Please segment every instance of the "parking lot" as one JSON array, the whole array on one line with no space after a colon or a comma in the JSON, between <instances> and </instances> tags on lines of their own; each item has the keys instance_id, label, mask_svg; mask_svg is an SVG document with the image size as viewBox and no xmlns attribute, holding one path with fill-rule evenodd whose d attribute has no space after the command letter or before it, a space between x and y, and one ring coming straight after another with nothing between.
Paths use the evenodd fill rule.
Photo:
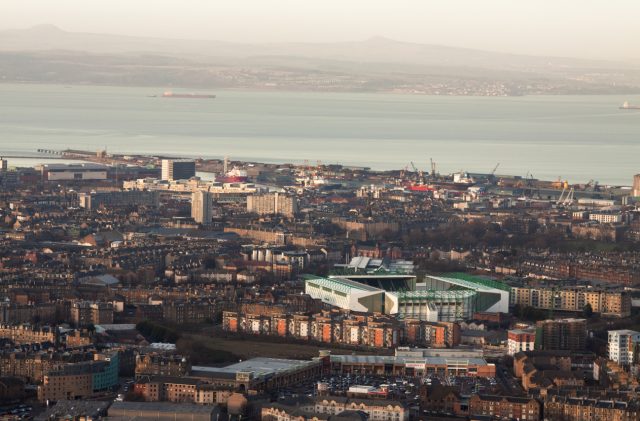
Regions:
<instances>
[{"instance_id":1,"label":"parking lot","mask_svg":"<svg viewBox=\"0 0 640 421\"><path fill-rule=\"evenodd\" d=\"M0 407L0 419L13 420L29 420L33 419L33 407L29 405L25 404L18 404L14 405L4 406Z\"/></svg>"}]
</instances>

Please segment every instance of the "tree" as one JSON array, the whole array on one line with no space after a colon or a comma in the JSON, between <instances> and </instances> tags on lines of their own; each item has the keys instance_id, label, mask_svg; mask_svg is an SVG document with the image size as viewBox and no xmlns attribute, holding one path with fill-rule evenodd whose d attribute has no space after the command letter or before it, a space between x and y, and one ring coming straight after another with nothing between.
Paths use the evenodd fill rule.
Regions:
<instances>
[{"instance_id":1,"label":"tree","mask_svg":"<svg viewBox=\"0 0 640 421\"><path fill-rule=\"evenodd\" d=\"M520 304L516 304L513 309L513 315L514 315L519 318L522 318L523 314L523 308Z\"/></svg>"},{"instance_id":2,"label":"tree","mask_svg":"<svg viewBox=\"0 0 640 421\"><path fill-rule=\"evenodd\" d=\"M584 306L583 313L584 317L587 318L591 318L593 314L593 310L591 305L592 304L588 303Z\"/></svg>"}]
</instances>

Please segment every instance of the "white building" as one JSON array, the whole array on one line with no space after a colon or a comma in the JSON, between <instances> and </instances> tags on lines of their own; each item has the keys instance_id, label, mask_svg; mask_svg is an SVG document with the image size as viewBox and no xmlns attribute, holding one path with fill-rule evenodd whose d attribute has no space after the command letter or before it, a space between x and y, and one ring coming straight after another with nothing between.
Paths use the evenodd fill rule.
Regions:
<instances>
[{"instance_id":1,"label":"white building","mask_svg":"<svg viewBox=\"0 0 640 421\"><path fill-rule=\"evenodd\" d=\"M589 220L596 221L600 223L618 223L622 222L622 214L618 213L593 213L589 214Z\"/></svg>"},{"instance_id":2,"label":"white building","mask_svg":"<svg viewBox=\"0 0 640 421\"><path fill-rule=\"evenodd\" d=\"M104 165L92 163L74 163L72 164L44 164L36 167L37 170L41 171L44 181L85 181L90 180L95 181L102 180L106 180L108 175L108 167Z\"/></svg>"},{"instance_id":3,"label":"white building","mask_svg":"<svg viewBox=\"0 0 640 421\"><path fill-rule=\"evenodd\" d=\"M634 362L634 346L640 342L640 332L624 329L626 330L616 330L608 332L608 355L609 359L621 365L627 365Z\"/></svg>"},{"instance_id":4,"label":"white building","mask_svg":"<svg viewBox=\"0 0 640 421\"><path fill-rule=\"evenodd\" d=\"M305 281L305 293L316 299L320 299L325 303L344 309L362 312L384 312L384 300L385 294L384 290L343 278L329 278L313 277L309 276Z\"/></svg>"},{"instance_id":5,"label":"white building","mask_svg":"<svg viewBox=\"0 0 640 421\"><path fill-rule=\"evenodd\" d=\"M456 321L472 319L474 312L508 312L509 300L509 288L498 282L476 278L463 279L428 276L420 284L416 284L414 276L388 275L346 275L327 278L308 276L305 281L305 292L315 299L319 299L328 304L353 311L378 312L406 318L428 321Z\"/></svg>"}]
</instances>

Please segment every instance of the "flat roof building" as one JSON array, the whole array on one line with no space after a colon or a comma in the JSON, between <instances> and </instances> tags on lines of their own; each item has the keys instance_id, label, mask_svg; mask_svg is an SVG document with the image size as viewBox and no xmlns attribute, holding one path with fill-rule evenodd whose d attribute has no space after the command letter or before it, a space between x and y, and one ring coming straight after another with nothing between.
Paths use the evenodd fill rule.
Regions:
<instances>
[{"instance_id":1,"label":"flat roof building","mask_svg":"<svg viewBox=\"0 0 640 421\"><path fill-rule=\"evenodd\" d=\"M191 376L202 379L209 383L228 386L238 390L267 390L286 386L317 377L321 374L321 363L319 357L311 360L300 360L258 357L222 367L192 366Z\"/></svg>"},{"instance_id":2,"label":"flat roof building","mask_svg":"<svg viewBox=\"0 0 640 421\"><path fill-rule=\"evenodd\" d=\"M487 377L494 377L496 373L495 365L489 363L482 357L452 357L405 355L391 356L338 355L330 355L332 374L367 374L393 376L415 376L420 377L430 374L436 374L454 376Z\"/></svg>"},{"instance_id":3,"label":"flat roof building","mask_svg":"<svg viewBox=\"0 0 640 421\"><path fill-rule=\"evenodd\" d=\"M291 218L295 216L298 212L298 202L296 197L291 195L276 192L274 193L256 194L247 197L247 211L251 213L256 213L260 215L274 215L279 214Z\"/></svg>"},{"instance_id":4,"label":"flat roof building","mask_svg":"<svg viewBox=\"0 0 640 421\"><path fill-rule=\"evenodd\" d=\"M162 180L186 180L195 176L196 172L195 165L195 161L191 160L179 160L163 159L161 163L161 174Z\"/></svg>"},{"instance_id":5,"label":"flat roof building","mask_svg":"<svg viewBox=\"0 0 640 421\"><path fill-rule=\"evenodd\" d=\"M219 409L215 406L190 404L186 403L150 402L115 402L108 408L108 417L117 417L130 420L143 421L174 421L178 419L183 419L191 421L214 421L217 417Z\"/></svg>"},{"instance_id":6,"label":"flat roof building","mask_svg":"<svg viewBox=\"0 0 640 421\"><path fill-rule=\"evenodd\" d=\"M36 167L36 169L41 171L42 175L43 181L92 181L107 180L108 174L108 167L104 165L92 163L74 163L72 164L43 164Z\"/></svg>"},{"instance_id":7,"label":"flat roof building","mask_svg":"<svg viewBox=\"0 0 640 421\"><path fill-rule=\"evenodd\" d=\"M113 191L109 192L101 192L81 193L78 195L80 207L89 210L94 210L101 207L110 208L115 208L133 206L142 206L157 207L159 203L159 193L155 191Z\"/></svg>"}]
</instances>

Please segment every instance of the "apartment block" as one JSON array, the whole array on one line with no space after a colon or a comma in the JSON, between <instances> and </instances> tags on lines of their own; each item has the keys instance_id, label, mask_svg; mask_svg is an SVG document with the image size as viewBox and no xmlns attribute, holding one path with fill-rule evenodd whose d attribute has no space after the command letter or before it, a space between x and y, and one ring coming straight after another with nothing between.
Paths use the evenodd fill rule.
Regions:
<instances>
[{"instance_id":1,"label":"apartment block","mask_svg":"<svg viewBox=\"0 0 640 421\"><path fill-rule=\"evenodd\" d=\"M536 337L535 342L538 349L543 350L569 350L576 351L585 349L587 333L585 319L577 319L570 318L566 319L559 319L539 321L536 325Z\"/></svg>"},{"instance_id":2,"label":"apartment block","mask_svg":"<svg viewBox=\"0 0 640 421\"><path fill-rule=\"evenodd\" d=\"M589 303L593 311L607 316L626 317L631 314L631 297L622 290L616 291L585 288L560 288L512 287L510 297L510 305L528 306L542 309L579 312L583 311L586 305Z\"/></svg>"},{"instance_id":3,"label":"apartment block","mask_svg":"<svg viewBox=\"0 0 640 421\"><path fill-rule=\"evenodd\" d=\"M294 216L298 213L298 202L297 197L275 192L277 193L272 193L253 195L247 197L247 212L255 213L262 215L279 214L290 218Z\"/></svg>"},{"instance_id":4,"label":"apartment block","mask_svg":"<svg viewBox=\"0 0 640 421\"><path fill-rule=\"evenodd\" d=\"M626 366L637 362L636 355L636 348L640 343L640 332L624 329L626 330L614 330L608 332L608 355L609 359L623 366Z\"/></svg>"}]
</instances>

